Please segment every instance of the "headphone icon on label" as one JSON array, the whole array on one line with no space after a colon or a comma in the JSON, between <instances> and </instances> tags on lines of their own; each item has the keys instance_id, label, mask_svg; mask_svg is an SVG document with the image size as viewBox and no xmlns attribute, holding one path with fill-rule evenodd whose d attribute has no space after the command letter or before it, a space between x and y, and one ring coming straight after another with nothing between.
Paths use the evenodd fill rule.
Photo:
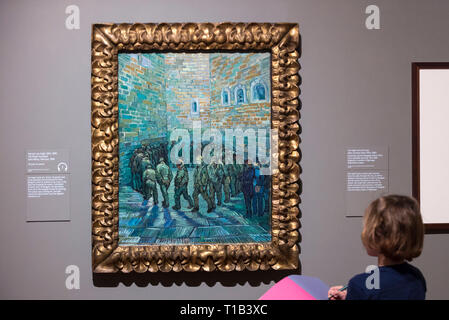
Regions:
<instances>
[{"instance_id":1,"label":"headphone icon on label","mask_svg":"<svg viewBox=\"0 0 449 320\"><path fill-rule=\"evenodd\" d=\"M68 167L67 163L63 162L60 162L57 166L58 173L59 172L66 172L68 171Z\"/></svg>"}]
</instances>

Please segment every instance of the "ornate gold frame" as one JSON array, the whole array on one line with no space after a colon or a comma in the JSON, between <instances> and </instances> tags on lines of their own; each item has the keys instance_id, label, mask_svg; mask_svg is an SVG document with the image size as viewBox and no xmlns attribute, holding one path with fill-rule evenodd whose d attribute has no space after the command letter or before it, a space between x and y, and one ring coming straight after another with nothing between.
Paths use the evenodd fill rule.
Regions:
<instances>
[{"instance_id":1,"label":"ornate gold frame","mask_svg":"<svg viewBox=\"0 0 449 320\"><path fill-rule=\"evenodd\" d=\"M164 271L224 271L297 269L299 264L298 230L299 226L299 176L300 172L299 133L299 62L299 28L297 24L243 23L180 23L140 24L94 24L92 31L91 119L92 147L92 264L94 273ZM118 52L122 50L130 51L157 50L173 51L244 50L270 50L272 58L271 70L272 84L272 128L277 129L279 137L278 149L278 169L273 172L272 185L272 241L268 243L206 245L118 246L118 226L119 222L118 199Z\"/></svg>"}]
</instances>

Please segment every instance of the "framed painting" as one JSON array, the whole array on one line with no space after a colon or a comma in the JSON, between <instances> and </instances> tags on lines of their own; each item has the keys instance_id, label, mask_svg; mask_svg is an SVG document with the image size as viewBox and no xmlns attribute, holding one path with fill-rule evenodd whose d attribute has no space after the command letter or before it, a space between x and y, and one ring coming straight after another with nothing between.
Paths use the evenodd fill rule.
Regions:
<instances>
[{"instance_id":1,"label":"framed painting","mask_svg":"<svg viewBox=\"0 0 449 320\"><path fill-rule=\"evenodd\" d=\"M447 121L449 114L449 62L421 62L412 64L412 97L413 175L413 195L420 203L426 233L449 233L449 205L446 200L449 189L447 182L449 178L449 149L446 144L449 139L449 128Z\"/></svg>"},{"instance_id":2,"label":"framed painting","mask_svg":"<svg viewBox=\"0 0 449 320\"><path fill-rule=\"evenodd\" d=\"M95 24L92 30L92 257L93 271L100 273L122 272L267 270L296 269L299 264L299 151L299 29L297 24L243 23L194 23L150 24Z\"/></svg>"}]
</instances>

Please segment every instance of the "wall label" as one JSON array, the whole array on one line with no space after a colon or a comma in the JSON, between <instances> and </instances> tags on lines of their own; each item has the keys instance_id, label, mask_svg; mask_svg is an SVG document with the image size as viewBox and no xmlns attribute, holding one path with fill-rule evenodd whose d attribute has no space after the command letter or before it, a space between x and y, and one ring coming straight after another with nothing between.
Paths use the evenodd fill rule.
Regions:
<instances>
[{"instance_id":1,"label":"wall label","mask_svg":"<svg viewBox=\"0 0 449 320\"><path fill-rule=\"evenodd\" d=\"M365 209L369 203L379 197L388 193L389 172L388 163L388 147L372 147L368 148L350 148L346 149L346 188L345 192L346 210L346 216L358 217L363 216Z\"/></svg>"},{"instance_id":2,"label":"wall label","mask_svg":"<svg viewBox=\"0 0 449 320\"><path fill-rule=\"evenodd\" d=\"M33 149L26 151L26 176L27 188L26 192L27 212L27 221L70 221L69 195L70 181L69 153L67 149Z\"/></svg>"}]
</instances>

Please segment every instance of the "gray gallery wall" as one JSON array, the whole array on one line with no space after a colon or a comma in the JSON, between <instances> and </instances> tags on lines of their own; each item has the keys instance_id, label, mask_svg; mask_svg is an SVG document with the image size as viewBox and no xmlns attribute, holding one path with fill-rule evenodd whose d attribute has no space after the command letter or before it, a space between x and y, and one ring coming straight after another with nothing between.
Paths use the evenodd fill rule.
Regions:
<instances>
[{"instance_id":1,"label":"gray gallery wall","mask_svg":"<svg viewBox=\"0 0 449 320\"><path fill-rule=\"evenodd\" d=\"M300 256L303 274L319 277L330 284L343 284L353 275L364 271L367 265L376 263L375 259L366 256L360 242L361 218L345 218L345 149L354 146L389 146L390 192L411 194L411 61L448 61L449 1L420 1L416 0L388 1L333 0L221 1L212 0L168 1L1 1L0 5L0 142L0 213L0 298L41 298L256 299L284 274L273 273L148 275L113 278L104 277L96 278L94 287L91 270L90 205L90 46L91 24L98 22L176 22L193 21L298 22L302 38L301 74L302 176L303 181ZM71 222L26 222L25 187L25 150L32 148L66 148L70 150L71 180ZM423 255L414 262L423 272L428 282L428 298L449 300L449 235L426 235ZM79 5L81 13L81 29L70 31L65 28L65 7L71 4ZM381 30L365 29L365 7L370 4L379 5L381 12ZM81 273L81 290L66 290L65 285L65 267L72 264L79 266Z\"/></svg>"}]
</instances>

